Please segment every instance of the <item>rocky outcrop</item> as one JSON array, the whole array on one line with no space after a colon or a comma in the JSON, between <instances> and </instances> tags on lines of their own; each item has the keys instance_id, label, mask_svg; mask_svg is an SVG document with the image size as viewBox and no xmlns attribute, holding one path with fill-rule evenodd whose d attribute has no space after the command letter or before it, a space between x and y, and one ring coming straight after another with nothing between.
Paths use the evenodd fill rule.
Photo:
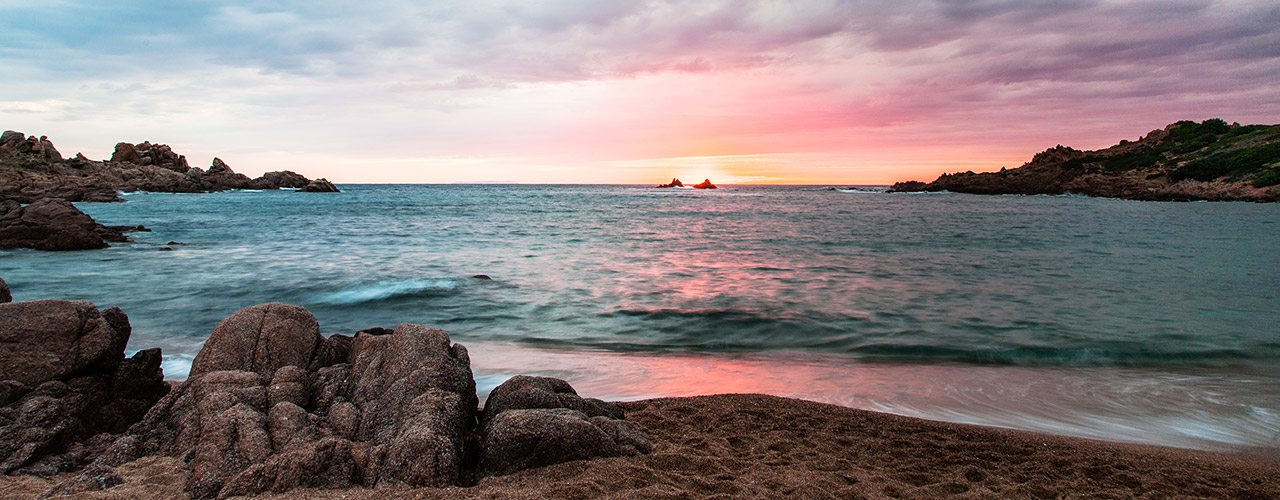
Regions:
<instances>
[{"instance_id":1,"label":"rocky outcrop","mask_svg":"<svg viewBox=\"0 0 1280 500\"><path fill-rule=\"evenodd\" d=\"M894 184L888 192L945 191L979 194L1074 194L1142 200L1171 201L1207 200L1280 202L1280 126L1226 124L1223 120L1206 120L1200 123L1182 121L1151 132L1135 141L1123 141L1109 148L1093 151L1083 151L1059 145L1036 154L1031 161L1018 168L983 173L965 172L944 174L932 182L908 181Z\"/></svg>"},{"instance_id":2,"label":"rocky outcrop","mask_svg":"<svg viewBox=\"0 0 1280 500\"><path fill-rule=\"evenodd\" d=\"M93 161L80 154L66 161L46 138L25 137L21 132L7 131L0 138L0 199L10 199L23 203L30 203L38 199L49 197L73 201L123 201L116 191L139 191L188 193L222 191L232 189L254 189L303 188L311 181L292 171L269 172L254 180L235 172L221 159L215 158L207 170L190 167L185 156L175 153L169 145L146 142L135 144L123 142L117 144L109 161Z\"/></svg>"},{"instance_id":3,"label":"rocky outcrop","mask_svg":"<svg viewBox=\"0 0 1280 500\"><path fill-rule=\"evenodd\" d=\"M12 301L12 298L10 290L6 282L0 277L0 303L7 303Z\"/></svg>"},{"instance_id":4,"label":"rocky outcrop","mask_svg":"<svg viewBox=\"0 0 1280 500\"><path fill-rule=\"evenodd\" d=\"M103 226L79 210L69 202L61 199L40 199L25 207L11 200L0 201L0 249L29 248L40 250L78 250L104 248L108 246L108 241L123 242L129 240L120 231Z\"/></svg>"},{"instance_id":5,"label":"rocky outcrop","mask_svg":"<svg viewBox=\"0 0 1280 500\"><path fill-rule=\"evenodd\" d=\"M312 182L305 177L292 171L286 170L284 171L277 171L267 172L253 182L265 186L273 186L276 188L303 188ZM271 187L267 187L266 189L271 189Z\"/></svg>"},{"instance_id":6,"label":"rocky outcrop","mask_svg":"<svg viewBox=\"0 0 1280 500\"><path fill-rule=\"evenodd\" d=\"M47 163L55 163L62 162L63 158L48 138L44 136L38 138L34 136L26 137L20 132L9 130L0 135L0 156L24 157Z\"/></svg>"},{"instance_id":7,"label":"rocky outcrop","mask_svg":"<svg viewBox=\"0 0 1280 500\"><path fill-rule=\"evenodd\" d=\"M323 178L319 178L311 182L299 190L302 192L339 192L339 189L335 185Z\"/></svg>"},{"instance_id":8,"label":"rocky outcrop","mask_svg":"<svg viewBox=\"0 0 1280 500\"><path fill-rule=\"evenodd\" d=\"M581 398L566 381L552 378L524 376L516 376L494 389L490 395L483 413L480 429L482 440L479 457L479 475L506 475L522 470L575 460L603 457L627 456L651 452L652 447L645 436L624 420L623 412L615 405L598 400Z\"/></svg>"},{"instance_id":9,"label":"rocky outcrop","mask_svg":"<svg viewBox=\"0 0 1280 500\"><path fill-rule=\"evenodd\" d=\"M125 360L124 352L131 330L127 316L116 307L100 311L91 303L79 301L43 300L30 302L0 303L0 406L0 473L28 473L48 476L82 467L88 458L111 443L109 435L122 433L129 425L140 420L153 403L165 395L170 387L163 381L159 349L144 350Z\"/></svg>"},{"instance_id":10,"label":"rocky outcrop","mask_svg":"<svg viewBox=\"0 0 1280 500\"><path fill-rule=\"evenodd\" d=\"M684 187L683 183L677 178L673 178L671 182L666 184L660 184L655 187L659 188Z\"/></svg>"},{"instance_id":11,"label":"rocky outcrop","mask_svg":"<svg viewBox=\"0 0 1280 500\"><path fill-rule=\"evenodd\" d=\"M694 188L699 189L716 189L717 187L708 179L704 179L704 181L693 186Z\"/></svg>"},{"instance_id":12,"label":"rocky outcrop","mask_svg":"<svg viewBox=\"0 0 1280 500\"><path fill-rule=\"evenodd\" d=\"M198 355L189 380L156 405L146 418L99 458L99 465L110 467L149 454L186 457L191 474L187 484L194 498L213 498L305 487L340 488L352 486L444 486L460 484L466 457L469 432L474 423L477 401L466 348L452 343L442 330L407 324L399 326L392 334L322 337L314 317L301 307L270 303L241 310L221 323Z\"/></svg>"},{"instance_id":13,"label":"rocky outcrop","mask_svg":"<svg viewBox=\"0 0 1280 500\"><path fill-rule=\"evenodd\" d=\"M468 485L484 475L504 474L565 461L647 453L652 447L614 404L579 397L568 383L553 378L517 376L493 390L481 422L468 351L439 329L404 323L393 330L372 327L353 336L322 336L316 319L302 307L276 303L245 308L219 323L196 358L188 380L165 395L158 350L142 351L127 361L120 358L129 334L128 320L118 308L98 311L88 302L42 301L0 305L0 366L3 370L0 451L4 472L53 474L89 464L79 475L53 486L46 497L109 488L123 481L113 468L141 457L159 455L183 459L188 475L185 486L196 499L251 495L303 487L337 489L358 486L383 488Z\"/></svg>"},{"instance_id":14,"label":"rocky outcrop","mask_svg":"<svg viewBox=\"0 0 1280 500\"><path fill-rule=\"evenodd\" d=\"M154 166L180 173L185 173L191 168L185 157L172 151L171 147L165 144L151 144L148 140L135 145L123 142L116 145L110 161L115 162L126 162L141 166Z\"/></svg>"}]
</instances>

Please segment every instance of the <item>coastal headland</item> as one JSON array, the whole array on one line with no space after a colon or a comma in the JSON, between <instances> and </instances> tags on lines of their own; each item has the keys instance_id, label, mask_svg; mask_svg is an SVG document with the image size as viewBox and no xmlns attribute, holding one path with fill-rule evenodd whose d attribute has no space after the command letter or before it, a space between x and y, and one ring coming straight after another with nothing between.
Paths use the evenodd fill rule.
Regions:
<instances>
[{"instance_id":1,"label":"coastal headland","mask_svg":"<svg viewBox=\"0 0 1280 500\"><path fill-rule=\"evenodd\" d=\"M74 495L78 498L224 498L251 495L267 498L593 498L1136 498L1141 497L1280 498L1280 487L1274 481L1278 458L1118 444L908 418L774 396L737 394L610 403L579 396L567 383L553 378L516 376L494 389L480 409L467 350L441 330L411 324L324 336L314 316L299 306L267 304L242 309L218 325L194 361L189 379L177 385L163 384L159 349L146 349L125 360L123 350L131 331L125 312L84 302L46 300L0 303L0 369L3 373L0 497L41 498Z\"/></svg>"},{"instance_id":2,"label":"coastal headland","mask_svg":"<svg viewBox=\"0 0 1280 500\"><path fill-rule=\"evenodd\" d=\"M1124 140L1108 148L1086 152L1059 144L1035 155L1031 161L1017 168L982 173L966 172L944 174L932 182L907 181L894 184L889 192L946 191L977 194L1066 194L1154 201L1235 201L1280 202L1280 125L1251 125L1229 124L1218 118L1201 122L1180 121L1150 132L1135 141Z\"/></svg>"},{"instance_id":3,"label":"coastal headland","mask_svg":"<svg viewBox=\"0 0 1280 500\"><path fill-rule=\"evenodd\" d=\"M136 144L121 142L116 145L111 158L103 161L89 159L78 153L73 157L64 159L48 137L25 136L22 132L9 130L0 135L0 198L28 204L43 198L56 198L68 201L116 202L124 200L116 193L139 191L182 193L214 192L235 189L271 189L294 188L306 191L336 191L336 187L324 179L311 180L290 170L268 172L254 179L233 171L230 166L219 158L214 158L208 170L190 166L185 156L174 152L170 146L146 141Z\"/></svg>"},{"instance_id":4,"label":"coastal headland","mask_svg":"<svg viewBox=\"0 0 1280 500\"><path fill-rule=\"evenodd\" d=\"M66 160L46 136L37 137L10 130L0 134L0 249L29 248L40 250L79 250L105 248L112 242L127 242L131 239L123 233L148 230L140 226L105 227L73 206L71 202L124 202L118 192L146 191L174 193L197 193L244 189L271 189L294 188L301 192L339 192L338 187L325 179L309 179L290 170L268 172L254 179L235 172L221 159L214 158L208 170L189 166L186 156L175 153L169 145L146 142L135 144L123 142L117 144L111 159L104 161L91 160L80 154Z\"/></svg>"}]
</instances>

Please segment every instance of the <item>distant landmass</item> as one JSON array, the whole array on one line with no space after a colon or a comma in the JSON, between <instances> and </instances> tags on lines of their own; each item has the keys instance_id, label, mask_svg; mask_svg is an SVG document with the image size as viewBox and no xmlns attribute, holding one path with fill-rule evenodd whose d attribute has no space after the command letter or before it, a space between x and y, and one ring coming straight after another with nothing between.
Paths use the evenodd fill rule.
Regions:
<instances>
[{"instance_id":1,"label":"distant landmass","mask_svg":"<svg viewBox=\"0 0 1280 500\"><path fill-rule=\"evenodd\" d=\"M910 181L893 184L889 192L947 191L980 194L1067 194L1155 201L1183 201L1204 200L1280 202L1280 125L1250 125L1230 124L1220 119L1210 119L1202 122L1180 121L1151 132L1134 142L1124 140L1109 148L1092 151L1083 151L1060 145L1034 155L1031 161L1017 168L985 173L963 172L943 175L932 182Z\"/></svg>"},{"instance_id":2,"label":"distant landmass","mask_svg":"<svg viewBox=\"0 0 1280 500\"><path fill-rule=\"evenodd\" d=\"M175 153L169 145L146 142L135 144L121 142L116 145L111 159L103 161L91 160L80 154L66 160L47 137L26 136L20 132L9 130L0 135L0 199L28 203L45 198L54 198L74 202L87 201L100 202L123 201L116 191L182 192L187 193L220 191L232 189L269 189L294 188L308 192L334 192L338 189L324 179L312 180L289 170L268 172L254 180L235 172L221 159L215 158L207 170L189 166L185 156Z\"/></svg>"}]
</instances>

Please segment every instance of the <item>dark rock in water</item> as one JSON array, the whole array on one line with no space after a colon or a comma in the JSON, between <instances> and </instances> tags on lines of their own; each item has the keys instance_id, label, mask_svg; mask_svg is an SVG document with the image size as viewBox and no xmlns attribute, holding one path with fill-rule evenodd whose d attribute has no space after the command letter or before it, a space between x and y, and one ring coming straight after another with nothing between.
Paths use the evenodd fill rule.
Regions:
<instances>
[{"instance_id":1,"label":"dark rock in water","mask_svg":"<svg viewBox=\"0 0 1280 500\"><path fill-rule=\"evenodd\" d=\"M186 485L193 498L210 498L283 491L298 487L341 488L349 487L444 486L459 485L467 452L468 433L474 424L477 401L467 351L441 330L403 323L391 334L321 337L314 317L298 306L269 304L243 309L220 324L195 360L190 379L154 406L146 418L99 455L97 464L110 467L150 454L184 457L191 474Z\"/></svg>"},{"instance_id":2,"label":"dark rock in water","mask_svg":"<svg viewBox=\"0 0 1280 500\"><path fill-rule=\"evenodd\" d=\"M682 182L677 178L673 178L671 182L666 184L659 184L656 188L663 188L682 187L684 186Z\"/></svg>"},{"instance_id":3,"label":"dark rock in water","mask_svg":"<svg viewBox=\"0 0 1280 500\"><path fill-rule=\"evenodd\" d=\"M12 301L12 298L10 290L6 282L0 277L0 303L7 303Z\"/></svg>"},{"instance_id":4,"label":"dark rock in water","mask_svg":"<svg viewBox=\"0 0 1280 500\"><path fill-rule=\"evenodd\" d=\"M126 225L114 225L110 226L104 226L110 229L121 232L152 232L151 228L148 228L143 225L132 226Z\"/></svg>"},{"instance_id":5,"label":"dark rock in water","mask_svg":"<svg viewBox=\"0 0 1280 500\"><path fill-rule=\"evenodd\" d=\"M486 280L491 280L493 279L489 276L484 274L479 274L471 276L473 279Z\"/></svg>"},{"instance_id":6,"label":"dark rock in water","mask_svg":"<svg viewBox=\"0 0 1280 500\"><path fill-rule=\"evenodd\" d=\"M175 241L170 241L165 245L174 246L185 246L186 244L181 242Z\"/></svg>"},{"instance_id":7,"label":"dark rock in water","mask_svg":"<svg viewBox=\"0 0 1280 500\"><path fill-rule=\"evenodd\" d=\"M121 232L99 224L64 199L41 199L25 207L11 201L0 202L0 249L15 248L32 248L40 250L78 250L104 248L108 246L107 241L123 242L129 240Z\"/></svg>"},{"instance_id":8,"label":"dark rock in water","mask_svg":"<svg viewBox=\"0 0 1280 500\"><path fill-rule=\"evenodd\" d=\"M478 472L483 475L501 475L562 462L597 457L627 456L650 452L653 448L644 435L623 419L623 412L615 405L598 400L580 398L569 384L563 380L544 377L516 376L491 391L483 413L480 428L482 439Z\"/></svg>"},{"instance_id":9,"label":"dark rock in water","mask_svg":"<svg viewBox=\"0 0 1280 500\"><path fill-rule=\"evenodd\" d=\"M699 189L716 189L717 187L708 179L704 179L704 181L693 186L694 188Z\"/></svg>"},{"instance_id":10,"label":"dark rock in water","mask_svg":"<svg viewBox=\"0 0 1280 500\"><path fill-rule=\"evenodd\" d=\"M323 178L321 178L310 182L310 183L300 189L300 192L340 192L338 188L335 185Z\"/></svg>"},{"instance_id":11,"label":"dark rock in water","mask_svg":"<svg viewBox=\"0 0 1280 500\"><path fill-rule=\"evenodd\" d=\"M382 335L387 335L395 332L394 330L381 327L368 328L368 329L361 330L356 334Z\"/></svg>"},{"instance_id":12,"label":"dark rock in water","mask_svg":"<svg viewBox=\"0 0 1280 500\"><path fill-rule=\"evenodd\" d=\"M920 181L905 181L893 184L887 191L891 193L896 192L918 192L925 191L929 187L927 183Z\"/></svg>"},{"instance_id":13,"label":"dark rock in water","mask_svg":"<svg viewBox=\"0 0 1280 500\"><path fill-rule=\"evenodd\" d=\"M311 181L301 175L291 171L278 171L266 172L260 177L254 180L255 183L260 183L266 186L272 186L272 188L302 188L308 185Z\"/></svg>"},{"instance_id":14,"label":"dark rock in water","mask_svg":"<svg viewBox=\"0 0 1280 500\"><path fill-rule=\"evenodd\" d=\"M173 248L166 246L164 247L159 248L159 251L173 251Z\"/></svg>"},{"instance_id":15,"label":"dark rock in water","mask_svg":"<svg viewBox=\"0 0 1280 500\"><path fill-rule=\"evenodd\" d=\"M131 330L127 316L116 307L99 312L90 302L53 300L0 304L0 406L0 473L27 473L49 476L81 467L94 454L110 444L110 434L119 434L141 419L148 409L169 390L160 367L160 349L143 350L126 360L123 355Z\"/></svg>"}]
</instances>

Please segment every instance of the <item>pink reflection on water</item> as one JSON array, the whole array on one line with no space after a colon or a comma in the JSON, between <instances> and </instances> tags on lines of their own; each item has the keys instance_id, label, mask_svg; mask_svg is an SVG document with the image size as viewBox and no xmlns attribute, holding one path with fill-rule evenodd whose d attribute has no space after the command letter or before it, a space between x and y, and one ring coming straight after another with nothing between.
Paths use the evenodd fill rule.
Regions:
<instances>
[{"instance_id":1,"label":"pink reflection on water","mask_svg":"<svg viewBox=\"0 0 1280 500\"><path fill-rule=\"evenodd\" d=\"M1223 377L1210 373L1189 375L1120 368L1034 368L1005 366L866 364L847 357L796 352L746 355L686 354L659 355L541 349L498 343L468 344L482 400L497 384L518 373L567 379L582 396L611 400L629 400L731 393L761 393L936 420L994 426L1098 439L1204 449L1260 448L1280 455L1280 378L1260 376L1246 394L1239 383L1223 383Z\"/></svg>"}]
</instances>

